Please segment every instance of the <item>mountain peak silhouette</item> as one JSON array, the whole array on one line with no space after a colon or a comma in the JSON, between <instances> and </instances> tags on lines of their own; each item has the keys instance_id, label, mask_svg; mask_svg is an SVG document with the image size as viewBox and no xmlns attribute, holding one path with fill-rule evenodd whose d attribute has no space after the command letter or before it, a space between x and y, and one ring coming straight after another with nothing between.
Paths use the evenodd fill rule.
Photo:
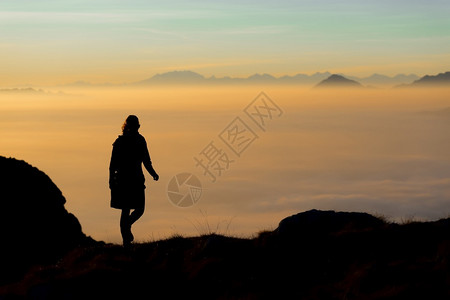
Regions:
<instances>
[{"instance_id":1,"label":"mountain peak silhouette","mask_svg":"<svg viewBox=\"0 0 450 300\"><path fill-rule=\"evenodd\" d=\"M440 73L436 75L426 75L419 79L413 82L412 85L418 86L419 85L423 86L424 85L446 85L446 86L450 85L450 72L446 72L444 73Z\"/></svg>"},{"instance_id":2,"label":"mountain peak silhouette","mask_svg":"<svg viewBox=\"0 0 450 300\"><path fill-rule=\"evenodd\" d=\"M359 82L352 80L348 79L345 77L341 75L335 74L330 75L327 79L323 80L315 86L316 88L335 87L362 87L362 86Z\"/></svg>"},{"instance_id":3,"label":"mountain peak silhouette","mask_svg":"<svg viewBox=\"0 0 450 300\"><path fill-rule=\"evenodd\" d=\"M268 81L277 79L275 77L271 75L266 73L262 74L257 73L248 77L247 80L257 80L259 81L270 80Z\"/></svg>"},{"instance_id":4,"label":"mountain peak silhouette","mask_svg":"<svg viewBox=\"0 0 450 300\"><path fill-rule=\"evenodd\" d=\"M168 83L185 83L189 84L194 83L199 83L205 80L205 77L195 72L188 70L181 71L172 71L164 73L159 73L155 75L148 79L138 82L138 84L142 84L157 83L161 84Z\"/></svg>"}]
</instances>

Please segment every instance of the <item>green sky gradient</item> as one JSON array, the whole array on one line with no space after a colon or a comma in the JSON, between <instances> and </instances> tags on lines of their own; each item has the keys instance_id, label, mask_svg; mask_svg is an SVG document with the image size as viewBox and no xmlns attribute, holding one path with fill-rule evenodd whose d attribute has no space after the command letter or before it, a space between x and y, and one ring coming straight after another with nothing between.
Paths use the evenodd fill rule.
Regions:
<instances>
[{"instance_id":1,"label":"green sky gradient","mask_svg":"<svg viewBox=\"0 0 450 300\"><path fill-rule=\"evenodd\" d=\"M191 69L205 75L228 76L246 76L257 72L277 75L315 72L328 70L356 75L368 75L375 72L389 74L414 72L420 75L450 70L450 1L331 1L146 1L39 1L0 1L0 62L4 67L0 75L2 81L18 82L19 75L28 81L38 76L42 82L73 80L77 79L118 82L131 81L169 70Z\"/></svg>"}]
</instances>

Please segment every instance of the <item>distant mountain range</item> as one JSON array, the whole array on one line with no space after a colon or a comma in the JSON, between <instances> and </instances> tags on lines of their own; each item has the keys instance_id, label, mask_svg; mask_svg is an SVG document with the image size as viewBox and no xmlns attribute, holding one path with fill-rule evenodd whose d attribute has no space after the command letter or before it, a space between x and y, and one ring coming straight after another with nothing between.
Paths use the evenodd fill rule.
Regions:
<instances>
[{"instance_id":1,"label":"distant mountain range","mask_svg":"<svg viewBox=\"0 0 450 300\"><path fill-rule=\"evenodd\" d=\"M450 86L450 72L446 72L444 73L440 73L436 75L426 75L416 80L409 84L402 84L395 86L395 88L399 88L420 87L435 87L444 86L446 87Z\"/></svg>"},{"instance_id":2,"label":"distant mountain range","mask_svg":"<svg viewBox=\"0 0 450 300\"><path fill-rule=\"evenodd\" d=\"M427 75L413 82L412 85L416 86L433 85L449 85L450 83L450 72L446 72L444 73L440 73L436 75Z\"/></svg>"},{"instance_id":3,"label":"distant mountain range","mask_svg":"<svg viewBox=\"0 0 450 300\"><path fill-rule=\"evenodd\" d=\"M47 93L47 92L41 89L36 89L29 87L27 88L16 88L4 89L0 89L0 93L3 94L18 94L16 93L25 94L43 94Z\"/></svg>"},{"instance_id":4,"label":"distant mountain range","mask_svg":"<svg viewBox=\"0 0 450 300\"><path fill-rule=\"evenodd\" d=\"M69 87L91 87L138 86L169 85L173 84L180 85L226 85L230 84L237 85L244 85L261 84L268 85L272 84L283 85L316 86L327 80L324 85L346 86L350 85L355 86L359 85L367 87L399 87L422 86L450 84L450 72L441 73L437 75L427 75L420 77L414 74L399 74L392 77L380 74L376 74L366 77L349 76L344 74L332 74L329 72L318 72L310 75L299 73L295 75L286 75L278 77L266 73L262 74L257 73L247 77L216 77L214 76L206 77L198 73L188 70L182 71L172 71L158 74L143 80L129 83L115 84L109 83L97 84L84 81L77 81L63 86ZM32 88L12 88L8 89L0 89L1 93L43 93L44 91Z\"/></svg>"},{"instance_id":5,"label":"distant mountain range","mask_svg":"<svg viewBox=\"0 0 450 300\"><path fill-rule=\"evenodd\" d=\"M61 91L52 91L35 88L29 87L25 87L27 88L0 88L0 95L14 95L33 96L41 96L39 95L46 96L56 95L60 96L65 95L70 95Z\"/></svg>"},{"instance_id":6,"label":"distant mountain range","mask_svg":"<svg viewBox=\"0 0 450 300\"><path fill-rule=\"evenodd\" d=\"M450 71L445 73L441 73L437 75L427 75L409 84L402 84L394 87L413 87L436 86L450 86ZM334 74L329 77L323 80L316 85L315 88L336 87L346 87L363 88L361 87L373 88L374 86L370 85L364 86L359 82L355 80L349 79L341 75ZM375 80L385 80L385 76L376 74L370 76Z\"/></svg>"},{"instance_id":7,"label":"distant mountain range","mask_svg":"<svg viewBox=\"0 0 450 300\"><path fill-rule=\"evenodd\" d=\"M333 75L345 76L342 74L332 74L328 72L318 72L311 75L303 74L300 73L292 76L287 75L278 77L266 73L262 74L255 74L245 78L229 77L223 77L219 78L214 76L206 77L195 72L187 70L185 71L173 71L155 75L147 79L130 84L133 85L171 84L231 84L286 84L309 85L314 85L328 78ZM348 80L356 81L362 84L369 85L388 85L393 86L395 85L411 83L420 78L414 74L407 75L399 74L393 77L378 74L374 74L368 77L362 78L351 76L347 76Z\"/></svg>"},{"instance_id":8,"label":"distant mountain range","mask_svg":"<svg viewBox=\"0 0 450 300\"><path fill-rule=\"evenodd\" d=\"M208 77L204 77L204 76L192 71L187 70L185 71L173 71L155 75L147 79L137 82L131 84L134 85L168 84L178 83L176 84L190 84L194 83L201 84L257 84L261 83L290 84L314 84L330 76L330 72L316 73L312 75L300 74L292 76L284 76L278 78L266 73L262 74L255 74L245 78L233 77L221 77L219 78L214 76Z\"/></svg>"},{"instance_id":9,"label":"distant mountain range","mask_svg":"<svg viewBox=\"0 0 450 300\"><path fill-rule=\"evenodd\" d=\"M370 76L361 78L353 76L345 76L348 78L359 82L365 85L384 86L388 86L392 85L410 83L414 81L415 80L419 79L419 76L412 74L407 75L403 74L398 74L392 77L380 74L373 74Z\"/></svg>"}]
</instances>

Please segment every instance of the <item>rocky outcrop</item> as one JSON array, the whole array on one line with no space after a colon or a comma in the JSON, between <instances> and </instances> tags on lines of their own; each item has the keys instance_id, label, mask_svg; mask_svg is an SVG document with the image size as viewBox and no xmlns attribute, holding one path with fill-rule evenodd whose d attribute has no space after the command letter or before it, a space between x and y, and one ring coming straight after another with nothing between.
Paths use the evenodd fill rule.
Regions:
<instances>
[{"instance_id":1,"label":"rocky outcrop","mask_svg":"<svg viewBox=\"0 0 450 300\"><path fill-rule=\"evenodd\" d=\"M11 158L0 157L0 237L2 241L0 251L0 262L3 266L0 270L0 282L13 279L34 264L49 262L56 260L70 250L79 245L93 241L83 233L80 224L75 216L67 211L64 206L66 201L62 193L46 174L25 162Z\"/></svg>"}]
</instances>

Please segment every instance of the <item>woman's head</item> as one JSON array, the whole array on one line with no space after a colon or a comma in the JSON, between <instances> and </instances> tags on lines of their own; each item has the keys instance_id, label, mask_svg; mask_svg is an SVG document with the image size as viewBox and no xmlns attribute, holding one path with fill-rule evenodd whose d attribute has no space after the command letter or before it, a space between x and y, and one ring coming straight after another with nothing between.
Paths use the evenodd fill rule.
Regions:
<instances>
[{"instance_id":1,"label":"woman's head","mask_svg":"<svg viewBox=\"0 0 450 300\"><path fill-rule=\"evenodd\" d=\"M133 115L129 115L122 126L122 129L123 133L132 132L137 132L140 127L139 120L137 116Z\"/></svg>"}]
</instances>

